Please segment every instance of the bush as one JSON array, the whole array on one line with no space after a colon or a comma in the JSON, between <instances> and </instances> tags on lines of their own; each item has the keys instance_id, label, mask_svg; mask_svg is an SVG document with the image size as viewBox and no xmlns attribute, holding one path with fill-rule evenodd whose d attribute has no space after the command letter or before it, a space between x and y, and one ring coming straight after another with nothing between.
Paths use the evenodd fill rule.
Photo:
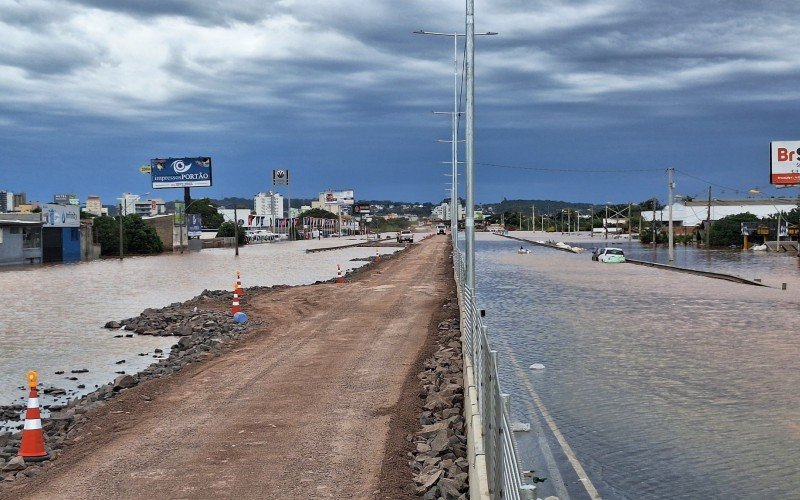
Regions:
<instances>
[{"instance_id":1,"label":"bush","mask_svg":"<svg viewBox=\"0 0 800 500\"><path fill-rule=\"evenodd\" d=\"M145 223L138 214L130 214L123 217L123 254L153 254L163 252L163 244L153 227ZM93 228L95 239L101 246L101 255L119 255L119 219L105 216L95 218Z\"/></svg>"},{"instance_id":2,"label":"bush","mask_svg":"<svg viewBox=\"0 0 800 500\"><path fill-rule=\"evenodd\" d=\"M227 221L222 223L219 227L216 237L232 237L236 236L236 227L233 221ZM245 231L243 227L239 225L238 230L238 240L239 246L243 246L247 243Z\"/></svg>"}]
</instances>

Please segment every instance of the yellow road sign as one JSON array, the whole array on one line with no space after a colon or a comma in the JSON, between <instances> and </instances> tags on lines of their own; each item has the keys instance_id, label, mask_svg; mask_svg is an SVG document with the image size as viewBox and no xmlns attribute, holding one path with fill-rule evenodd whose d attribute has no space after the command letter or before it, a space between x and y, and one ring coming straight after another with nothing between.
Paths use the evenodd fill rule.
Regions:
<instances>
[{"instance_id":1,"label":"yellow road sign","mask_svg":"<svg viewBox=\"0 0 800 500\"><path fill-rule=\"evenodd\" d=\"M150 174L151 172L151 167L148 163L147 165L143 165L139 167L139 169L140 173L145 174Z\"/></svg>"}]
</instances>

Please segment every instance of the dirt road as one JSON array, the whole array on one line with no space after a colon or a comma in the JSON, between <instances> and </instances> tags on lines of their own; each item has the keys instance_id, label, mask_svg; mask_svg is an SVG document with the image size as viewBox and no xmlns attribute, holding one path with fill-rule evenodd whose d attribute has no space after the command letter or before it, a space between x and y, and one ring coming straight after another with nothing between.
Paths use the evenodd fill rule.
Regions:
<instances>
[{"instance_id":1,"label":"dirt road","mask_svg":"<svg viewBox=\"0 0 800 500\"><path fill-rule=\"evenodd\" d=\"M403 450L387 450L387 446L400 446L404 439L390 438L390 418L397 412L408 411L408 394L402 404L404 382L410 378L453 279L447 253L447 238L439 235L343 285L328 284L284 289L250 297L248 314L267 323L222 356L193 365L176 374L142 384L127 391L100 409L91 410L76 442L38 476L0 487L0 498L304 498L397 498L379 479L385 454L399 455ZM397 474L410 479L409 470L396 470Z\"/></svg>"}]
</instances>

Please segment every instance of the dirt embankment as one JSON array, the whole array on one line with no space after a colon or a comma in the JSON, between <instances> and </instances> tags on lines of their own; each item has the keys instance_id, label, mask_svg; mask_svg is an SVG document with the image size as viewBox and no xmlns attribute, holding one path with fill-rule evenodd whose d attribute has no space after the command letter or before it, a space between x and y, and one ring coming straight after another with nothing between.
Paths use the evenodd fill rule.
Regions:
<instances>
[{"instance_id":1,"label":"dirt embankment","mask_svg":"<svg viewBox=\"0 0 800 500\"><path fill-rule=\"evenodd\" d=\"M247 299L250 319L260 323L228 348L180 370L123 390L116 398L86 412L59 458L46 466L39 475L0 486L0 498L190 497L259 498L400 498L408 493L411 474L406 462L387 477L384 459L393 465L408 450L405 436L417 430L420 405L416 375L423 360L433 349L431 334L445 313L441 309L453 287L447 237L436 237L357 275L343 285L329 284L267 290L253 290Z\"/></svg>"}]
</instances>

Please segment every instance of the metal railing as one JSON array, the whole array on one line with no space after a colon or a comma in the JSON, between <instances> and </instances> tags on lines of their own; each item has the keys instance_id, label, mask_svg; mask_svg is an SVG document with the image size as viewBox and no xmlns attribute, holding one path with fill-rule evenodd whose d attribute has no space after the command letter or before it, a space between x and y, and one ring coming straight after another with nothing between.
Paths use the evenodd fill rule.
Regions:
<instances>
[{"instance_id":1,"label":"metal railing","mask_svg":"<svg viewBox=\"0 0 800 500\"><path fill-rule=\"evenodd\" d=\"M455 276L462 309L462 332L464 340L464 354L469 357L472 365L482 432L489 495L493 499L531 500L535 498L535 485L525 484L519 462L516 444L511 430L509 396L501 391L498 375L498 352L491 349L488 332L488 328L484 325L472 291L465 286L465 266L462 255L454 245L453 259Z\"/></svg>"}]
</instances>

